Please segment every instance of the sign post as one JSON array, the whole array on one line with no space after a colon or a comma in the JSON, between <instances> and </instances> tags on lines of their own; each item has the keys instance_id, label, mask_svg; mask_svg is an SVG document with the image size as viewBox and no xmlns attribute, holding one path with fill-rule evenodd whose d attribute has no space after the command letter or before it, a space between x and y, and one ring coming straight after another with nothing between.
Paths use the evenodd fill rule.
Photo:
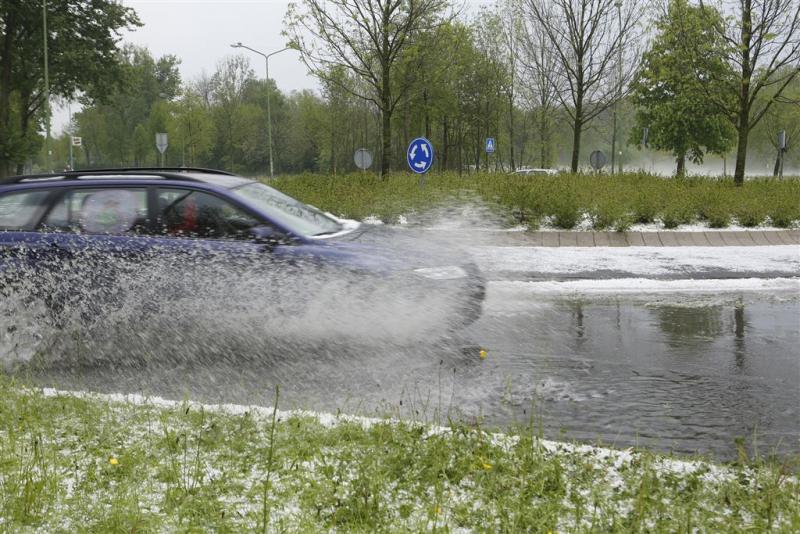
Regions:
<instances>
[{"instance_id":1,"label":"sign post","mask_svg":"<svg viewBox=\"0 0 800 534\"><path fill-rule=\"evenodd\" d=\"M70 171L74 170L74 164L73 147L77 146L78 147L82 146L82 138L78 136L72 136L69 148L69 169Z\"/></svg>"},{"instance_id":2,"label":"sign post","mask_svg":"<svg viewBox=\"0 0 800 534\"><path fill-rule=\"evenodd\" d=\"M164 154L168 146L168 138L167 133L156 133L155 138L157 148L161 155L161 167L165 166L164 165Z\"/></svg>"},{"instance_id":3,"label":"sign post","mask_svg":"<svg viewBox=\"0 0 800 534\"><path fill-rule=\"evenodd\" d=\"M489 167L489 158L495 151L495 139L490 137L485 139L485 151L487 155L487 171Z\"/></svg>"}]
</instances>

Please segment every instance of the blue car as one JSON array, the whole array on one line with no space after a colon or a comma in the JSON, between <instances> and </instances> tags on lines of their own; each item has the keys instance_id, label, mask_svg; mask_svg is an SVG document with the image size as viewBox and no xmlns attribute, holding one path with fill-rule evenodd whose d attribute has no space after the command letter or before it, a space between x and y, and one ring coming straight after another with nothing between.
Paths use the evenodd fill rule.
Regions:
<instances>
[{"instance_id":1,"label":"blue car","mask_svg":"<svg viewBox=\"0 0 800 534\"><path fill-rule=\"evenodd\" d=\"M290 197L262 183L218 170L194 168L128 168L63 172L59 174L18 176L0 180L0 289L12 287L22 273L29 277L52 265L71 265L87 251L94 262L121 257L134 265L143 258L167 254L206 253L236 266L268 264L270 269L285 268L288 273L312 276L323 266L343 270L357 277L403 278L409 287L421 292L440 291L455 303L448 328L468 325L480 316L486 286L477 266L467 261L407 250L397 250L371 234L372 229L353 221L342 220ZM54 299L52 287L45 296L54 309L75 290L65 281L56 293L61 296ZM113 276L89 281L94 288L114 285ZM192 270L178 264L179 276L192 277ZM298 296L306 301L314 298L314 294ZM233 274L227 283L236 284Z\"/></svg>"}]
</instances>

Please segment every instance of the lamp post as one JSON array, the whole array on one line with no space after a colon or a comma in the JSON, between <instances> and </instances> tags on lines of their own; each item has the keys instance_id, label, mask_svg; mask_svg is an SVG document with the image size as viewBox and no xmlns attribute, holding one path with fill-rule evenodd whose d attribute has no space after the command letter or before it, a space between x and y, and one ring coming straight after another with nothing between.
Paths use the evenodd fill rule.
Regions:
<instances>
[{"instance_id":1,"label":"lamp post","mask_svg":"<svg viewBox=\"0 0 800 534\"><path fill-rule=\"evenodd\" d=\"M50 144L50 123L51 119L49 78L48 43L47 16L47 0L42 0L42 7L43 31L43 46L44 80L44 106L46 125L45 150L46 172L51 172Z\"/></svg>"},{"instance_id":2,"label":"lamp post","mask_svg":"<svg viewBox=\"0 0 800 534\"><path fill-rule=\"evenodd\" d=\"M268 145L270 178L274 177L272 140L271 121L270 97L269 76L269 58L272 56L290 49L292 47L286 47L280 50L266 54L242 44L241 41L230 45L233 48L244 48L265 58L266 68L267 94L268 133Z\"/></svg>"},{"instance_id":3,"label":"lamp post","mask_svg":"<svg viewBox=\"0 0 800 534\"><path fill-rule=\"evenodd\" d=\"M617 110L621 94L621 81L622 76L621 72L622 66L622 48L621 41L618 45L616 92L613 110L613 128L612 137L611 160L611 171L614 172L615 168L616 147L617 129ZM622 31L621 10L622 0L616 0L614 4L617 10L620 34ZM619 172L622 173L622 158L620 149L619 160Z\"/></svg>"}]
</instances>

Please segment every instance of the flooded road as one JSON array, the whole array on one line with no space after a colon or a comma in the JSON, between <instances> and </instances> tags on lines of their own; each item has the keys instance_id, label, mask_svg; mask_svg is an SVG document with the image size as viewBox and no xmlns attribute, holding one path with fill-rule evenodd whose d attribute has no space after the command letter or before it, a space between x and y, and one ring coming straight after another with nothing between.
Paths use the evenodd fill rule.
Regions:
<instances>
[{"instance_id":1,"label":"flooded road","mask_svg":"<svg viewBox=\"0 0 800 534\"><path fill-rule=\"evenodd\" d=\"M618 296L585 294L544 294L526 291L524 283L492 282L482 318L458 339L373 346L338 342L309 345L271 344L177 357L161 353L145 360L116 361L112 357L78 364L31 367L20 372L27 381L56 388L135 393L207 402L272 405L275 384L281 384L281 407L346 412L370 416L397 415L433 422L462 420L500 428L535 421L549 438L570 438L618 446L638 445L663 451L710 454L719 459L731 459L737 455L737 442L743 442L751 453L789 455L800 453L800 297L797 291L639 294ZM479 359L478 346L488 351L486 360Z\"/></svg>"}]
</instances>

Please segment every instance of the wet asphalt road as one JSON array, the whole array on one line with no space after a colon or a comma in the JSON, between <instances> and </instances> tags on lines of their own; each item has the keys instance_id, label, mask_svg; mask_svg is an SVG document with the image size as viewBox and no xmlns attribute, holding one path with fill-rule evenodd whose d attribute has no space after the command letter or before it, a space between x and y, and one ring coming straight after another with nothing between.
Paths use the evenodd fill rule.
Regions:
<instances>
[{"instance_id":1,"label":"wet asphalt road","mask_svg":"<svg viewBox=\"0 0 800 534\"><path fill-rule=\"evenodd\" d=\"M800 452L800 296L795 292L751 292L683 295L571 296L526 294L496 283L490 285L483 317L467 331L449 340L416 340L390 345L269 343L225 352L160 354L146 360L104 358L65 365L56 363L24 370L25 377L34 383L65 389L137 393L210 402L271 405L277 383L281 388L281 406L367 415L400 415L432 422L462 420L499 428L529 424L541 425L546 436L621 446L639 445L662 451L708 454L720 459L735 458L739 442L752 452L790 456ZM478 346L489 351L486 360L478 358Z\"/></svg>"}]
</instances>

